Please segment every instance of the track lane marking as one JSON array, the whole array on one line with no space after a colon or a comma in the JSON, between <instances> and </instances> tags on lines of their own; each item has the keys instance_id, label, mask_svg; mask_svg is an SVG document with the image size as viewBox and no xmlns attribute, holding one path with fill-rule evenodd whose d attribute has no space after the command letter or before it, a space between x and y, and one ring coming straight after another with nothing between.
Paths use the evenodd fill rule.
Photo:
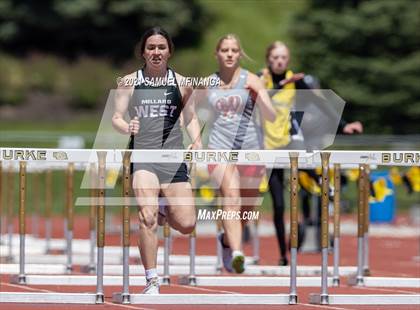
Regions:
<instances>
[{"instance_id":1,"label":"track lane marking","mask_svg":"<svg viewBox=\"0 0 420 310\"><path fill-rule=\"evenodd\" d=\"M41 292L50 293L57 293L59 294L60 292L48 290L46 289L37 288L33 288L28 286L23 286L15 284L13 284L5 282L0 282L1 285L6 285L12 287L18 288L25 289L29 291ZM134 306L130 305L126 305L114 303L106 301L104 301L104 305L105 304L113 306L121 307L129 309L144 310L156 310L156 308L147 308ZM68 304L63 304L68 307Z\"/></svg>"}]
</instances>

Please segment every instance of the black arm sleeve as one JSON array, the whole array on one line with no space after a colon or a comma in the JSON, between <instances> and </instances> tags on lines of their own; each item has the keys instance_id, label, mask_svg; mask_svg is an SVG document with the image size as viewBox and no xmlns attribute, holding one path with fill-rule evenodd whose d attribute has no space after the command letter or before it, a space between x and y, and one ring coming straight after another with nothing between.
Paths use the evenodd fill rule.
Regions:
<instances>
[{"instance_id":1,"label":"black arm sleeve","mask_svg":"<svg viewBox=\"0 0 420 310\"><path fill-rule=\"evenodd\" d=\"M311 89L311 87L310 87L305 83L303 79L301 79L295 82L296 89Z\"/></svg>"},{"instance_id":2,"label":"black arm sleeve","mask_svg":"<svg viewBox=\"0 0 420 310\"><path fill-rule=\"evenodd\" d=\"M344 119L340 119L339 125L338 126L337 133L342 134L344 134L343 129L344 131L344 127L348 124L347 123Z\"/></svg>"}]
</instances>

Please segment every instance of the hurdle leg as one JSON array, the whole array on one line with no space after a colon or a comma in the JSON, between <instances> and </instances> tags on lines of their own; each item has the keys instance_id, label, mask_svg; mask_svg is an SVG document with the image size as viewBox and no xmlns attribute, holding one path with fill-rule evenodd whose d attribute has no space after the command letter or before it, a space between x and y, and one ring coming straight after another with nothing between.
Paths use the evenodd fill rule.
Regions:
<instances>
[{"instance_id":1,"label":"hurdle leg","mask_svg":"<svg viewBox=\"0 0 420 310\"><path fill-rule=\"evenodd\" d=\"M48 169L46 172L46 177L45 175L46 180L45 197L45 228L46 248L45 250L46 254L47 254L51 252L51 247L52 225L51 217L52 213L52 203L53 199L52 194L52 185L53 187L52 178L52 170Z\"/></svg>"},{"instance_id":2,"label":"hurdle leg","mask_svg":"<svg viewBox=\"0 0 420 310\"><path fill-rule=\"evenodd\" d=\"M253 223L253 234L252 238L253 244L253 260L254 264L258 264L259 262L260 257L259 252L260 248L259 231L259 222L257 218Z\"/></svg>"},{"instance_id":3,"label":"hurdle leg","mask_svg":"<svg viewBox=\"0 0 420 310\"><path fill-rule=\"evenodd\" d=\"M363 275L365 276L369 276L370 274L369 259L369 221L370 223L369 214L369 207L370 185L370 168L367 164L365 167L365 178L364 205L365 211L364 209L365 214L364 219L364 237L363 235L364 243L364 249L363 270Z\"/></svg>"},{"instance_id":4,"label":"hurdle leg","mask_svg":"<svg viewBox=\"0 0 420 310\"><path fill-rule=\"evenodd\" d=\"M321 152L322 170L322 174L321 207L321 251L322 257L321 280L321 294L320 296L321 304L329 304L328 293L328 256L329 236L328 225L329 216L328 212L329 198L329 161L330 153L326 152Z\"/></svg>"},{"instance_id":5,"label":"hurdle leg","mask_svg":"<svg viewBox=\"0 0 420 310\"><path fill-rule=\"evenodd\" d=\"M25 221L26 187L26 162L21 161L19 167L20 165L19 172L19 234L20 242L19 263L19 267L18 284L26 284L25 265L25 232L26 234L25 227Z\"/></svg>"},{"instance_id":6,"label":"hurdle leg","mask_svg":"<svg viewBox=\"0 0 420 310\"><path fill-rule=\"evenodd\" d=\"M197 283L195 273L195 263L196 253L196 229L194 228L189 237L189 269L188 284L190 285L194 285L194 287ZM191 186L194 195L194 193L196 186L196 165L192 163L190 166L190 172Z\"/></svg>"},{"instance_id":7,"label":"hurdle leg","mask_svg":"<svg viewBox=\"0 0 420 310\"><path fill-rule=\"evenodd\" d=\"M167 221L164 225L164 272L162 280L162 284L169 284L170 282L169 263L169 256L170 248L169 250L170 244L170 227Z\"/></svg>"},{"instance_id":8,"label":"hurdle leg","mask_svg":"<svg viewBox=\"0 0 420 310\"><path fill-rule=\"evenodd\" d=\"M2 161L0 161L0 245L1 243L2 235L4 224L4 219L3 212L4 214L3 205L3 193L2 186L3 174L2 165Z\"/></svg>"},{"instance_id":9,"label":"hurdle leg","mask_svg":"<svg viewBox=\"0 0 420 310\"><path fill-rule=\"evenodd\" d=\"M8 254L6 260L8 262L13 262L13 240L12 240L14 228L13 227L14 193L14 186L15 188L14 179L14 175L12 163L9 164L7 175L8 182L7 199L7 223L8 245Z\"/></svg>"},{"instance_id":10,"label":"hurdle leg","mask_svg":"<svg viewBox=\"0 0 420 310\"><path fill-rule=\"evenodd\" d=\"M74 164L69 162L66 175L67 177L67 186L66 195L67 193L66 202L66 212L67 224L66 247L67 261L66 268L67 273L71 273L73 269L72 262L72 251L73 229L74 212L73 205L73 188L74 168Z\"/></svg>"},{"instance_id":11,"label":"hurdle leg","mask_svg":"<svg viewBox=\"0 0 420 310\"><path fill-rule=\"evenodd\" d=\"M88 273L94 273L96 268L95 265L95 251L96 239L95 234L96 226L95 222L96 216L96 202L97 194L96 190L97 186L96 185L96 181L97 177L95 171L96 167L95 163L91 163L89 168L90 190L90 201L89 224L89 262L87 266L82 266L82 271Z\"/></svg>"},{"instance_id":12,"label":"hurdle leg","mask_svg":"<svg viewBox=\"0 0 420 310\"><path fill-rule=\"evenodd\" d=\"M216 271L217 273L221 273L223 268L222 257L222 250L223 252L222 246L219 241L219 239L222 234L222 224L221 220L217 219L216 220L217 229L216 238L216 253L217 257L216 264ZM220 197L216 197L218 201L217 205L217 209L220 209L221 207L220 201ZM220 196L220 192L219 195Z\"/></svg>"},{"instance_id":13,"label":"hurdle leg","mask_svg":"<svg viewBox=\"0 0 420 310\"><path fill-rule=\"evenodd\" d=\"M39 173L35 171L32 175L32 189L33 187L32 194L32 199L33 207L31 219L32 225L32 233L35 237L39 237L39 219L40 219L39 215L40 205L39 184L40 180L39 179Z\"/></svg>"},{"instance_id":14,"label":"hurdle leg","mask_svg":"<svg viewBox=\"0 0 420 310\"><path fill-rule=\"evenodd\" d=\"M291 189L290 196L290 240L291 246L290 253L291 257L290 262L290 283L289 304L297 304L297 258L298 236L298 156L299 154L295 152L289 152L291 166L290 171L290 185Z\"/></svg>"},{"instance_id":15,"label":"hurdle leg","mask_svg":"<svg viewBox=\"0 0 420 310\"><path fill-rule=\"evenodd\" d=\"M357 263L356 286L364 286L363 271L363 264L364 256L363 251L364 243L363 236L364 238L365 212L365 190L366 174L365 165L361 164L359 167L359 185L358 208L358 240L357 244L358 250Z\"/></svg>"},{"instance_id":16,"label":"hurdle leg","mask_svg":"<svg viewBox=\"0 0 420 310\"><path fill-rule=\"evenodd\" d=\"M124 152L123 161L123 195L125 203L122 210L123 226L123 291L121 295L120 300L123 304L130 304L129 281L129 257L130 235L130 212L129 208L130 190L130 186L131 182L130 177L130 162L131 152L126 151L128 152Z\"/></svg>"},{"instance_id":17,"label":"hurdle leg","mask_svg":"<svg viewBox=\"0 0 420 310\"><path fill-rule=\"evenodd\" d=\"M334 264L333 273L333 286L339 286L340 282L339 273L340 251L340 205L341 195L340 164L334 164L334 256L333 260Z\"/></svg>"},{"instance_id":18,"label":"hurdle leg","mask_svg":"<svg viewBox=\"0 0 420 310\"><path fill-rule=\"evenodd\" d=\"M190 264L188 282L189 285L194 285L194 287L197 283L196 280L195 271L195 267L196 247L196 230L194 229L189 238L189 252Z\"/></svg>"},{"instance_id":19,"label":"hurdle leg","mask_svg":"<svg viewBox=\"0 0 420 310\"><path fill-rule=\"evenodd\" d=\"M88 272L90 273L94 273L95 271L95 248L96 238L95 225L96 209L94 205L93 204L90 208L90 227L89 238L90 242L89 245L90 249L89 254L89 259ZM95 193L95 189L91 189L93 192L92 196L94 197Z\"/></svg>"},{"instance_id":20,"label":"hurdle leg","mask_svg":"<svg viewBox=\"0 0 420 310\"><path fill-rule=\"evenodd\" d=\"M98 151L97 153L99 162L98 167L98 194L97 217L97 269L96 267L97 273L96 304L104 303L103 273L104 261L105 230L105 195L106 161L106 151Z\"/></svg>"}]
</instances>

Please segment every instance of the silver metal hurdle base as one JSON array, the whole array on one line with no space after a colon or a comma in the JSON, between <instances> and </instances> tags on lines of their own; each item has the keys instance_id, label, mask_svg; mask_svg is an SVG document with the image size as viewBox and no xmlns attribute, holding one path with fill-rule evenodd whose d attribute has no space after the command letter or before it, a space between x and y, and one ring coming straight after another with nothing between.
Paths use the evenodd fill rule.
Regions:
<instances>
[{"instance_id":1,"label":"silver metal hurdle base","mask_svg":"<svg viewBox=\"0 0 420 310\"><path fill-rule=\"evenodd\" d=\"M379 294L371 295L367 294L363 295L359 294L351 294L345 295L337 294L327 295L327 303L321 303L321 298L320 294L310 294L309 302L312 304L346 305L344 304L355 305L420 305L420 295L415 294L411 295L406 294L406 295L389 294L377 295Z\"/></svg>"}]
</instances>

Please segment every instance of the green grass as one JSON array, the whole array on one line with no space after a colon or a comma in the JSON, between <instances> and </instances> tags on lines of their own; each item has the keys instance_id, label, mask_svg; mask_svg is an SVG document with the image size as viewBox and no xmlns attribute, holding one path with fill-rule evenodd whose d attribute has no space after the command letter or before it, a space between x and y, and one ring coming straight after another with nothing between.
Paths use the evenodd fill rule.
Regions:
<instances>
[{"instance_id":1,"label":"green grass","mask_svg":"<svg viewBox=\"0 0 420 310\"><path fill-rule=\"evenodd\" d=\"M90 114L87 116L79 116L78 118L67 121L52 122L42 121L42 122L34 120L30 121L10 121L2 120L0 123L0 132L6 132L10 130L15 131L29 131L33 130L40 131L67 132L96 132L100 123L100 119L101 115L94 115Z\"/></svg>"}]
</instances>

